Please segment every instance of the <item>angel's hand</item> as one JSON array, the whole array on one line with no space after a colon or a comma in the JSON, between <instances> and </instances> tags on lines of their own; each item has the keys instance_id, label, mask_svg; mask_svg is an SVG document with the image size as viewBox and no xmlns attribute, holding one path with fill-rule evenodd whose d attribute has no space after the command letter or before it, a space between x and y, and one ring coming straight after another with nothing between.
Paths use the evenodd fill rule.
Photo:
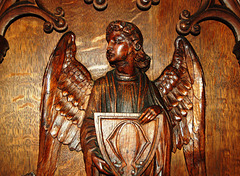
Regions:
<instances>
[{"instance_id":1,"label":"angel's hand","mask_svg":"<svg viewBox=\"0 0 240 176\"><path fill-rule=\"evenodd\" d=\"M100 172L101 172L107 175L113 175L113 174L109 165L102 159L98 157L94 154L92 156L92 160L94 164Z\"/></svg>"},{"instance_id":2,"label":"angel's hand","mask_svg":"<svg viewBox=\"0 0 240 176\"><path fill-rule=\"evenodd\" d=\"M162 108L161 107L157 105L152 105L154 106L151 106L144 110L144 111L139 118L140 123L143 124L147 123L153 120L162 112Z\"/></svg>"}]
</instances>

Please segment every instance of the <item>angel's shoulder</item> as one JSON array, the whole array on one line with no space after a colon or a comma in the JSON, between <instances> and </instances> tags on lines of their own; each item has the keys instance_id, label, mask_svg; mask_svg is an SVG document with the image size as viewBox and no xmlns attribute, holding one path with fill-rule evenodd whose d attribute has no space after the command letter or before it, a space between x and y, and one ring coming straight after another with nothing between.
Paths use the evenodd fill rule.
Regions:
<instances>
[{"instance_id":1,"label":"angel's shoulder","mask_svg":"<svg viewBox=\"0 0 240 176\"><path fill-rule=\"evenodd\" d=\"M94 86L99 85L106 85L107 82L112 79L113 75L113 70L112 70L110 71L109 71L104 75L94 81Z\"/></svg>"},{"instance_id":2,"label":"angel's shoulder","mask_svg":"<svg viewBox=\"0 0 240 176\"><path fill-rule=\"evenodd\" d=\"M94 89L98 89L106 85L107 81L106 80L106 74L104 75L99 78L95 80L94 79L94 83L93 87Z\"/></svg>"},{"instance_id":3,"label":"angel's shoulder","mask_svg":"<svg viewBox=\"0 0 240 176\"><path fill-rule=\"evenodd\" d=\"M104 83L105 85L105 81L106 82L104 77L106 76L103 76L94 81L94 87L103 85Z\"/></svg>"}]
</instances>

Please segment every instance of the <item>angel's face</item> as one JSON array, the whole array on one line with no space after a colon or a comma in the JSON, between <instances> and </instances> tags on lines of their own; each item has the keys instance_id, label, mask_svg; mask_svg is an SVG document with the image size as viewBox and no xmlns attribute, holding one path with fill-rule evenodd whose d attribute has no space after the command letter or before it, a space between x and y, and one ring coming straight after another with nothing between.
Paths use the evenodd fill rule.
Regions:
<instances>
[{"instance_id":1,"label":"angel's face","mask_svg":"<svg viewBox=\"0 0 240 176\"><path fill-rule=\"evenodd\" d=\"M130 52L131 54L132 49L134 49L132 44L129 40L122 32L118 31L114 31L110 34L109 38L107 50L106 56L108 60L111 65L115 65L120 62L122 61L126 61L126 60L128 56Z\"/></svg>"}]
</instances>

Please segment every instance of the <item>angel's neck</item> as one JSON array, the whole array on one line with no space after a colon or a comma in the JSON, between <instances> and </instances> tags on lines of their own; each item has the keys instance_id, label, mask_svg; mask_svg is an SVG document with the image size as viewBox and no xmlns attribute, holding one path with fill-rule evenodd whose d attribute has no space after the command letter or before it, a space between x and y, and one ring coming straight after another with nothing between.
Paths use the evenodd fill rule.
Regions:
<instances>
[{"instance_id":1,"label":"angel's neck","mask_svg":"<svg viewBox=\"0 0 240 176\"><path fill-rule=\"evenodd\" d=\"M137 79L139 75L139 71L137 71L133 74L128 74L120 72L116 69L115 72L116 78L120 80L129 81L136 80Z\"/></svg>"},{"instance_id":2,"label":"angel's neck","mask_svg":"<svg viewBox=\"0 0 240 176\"><path fill-rule=\"evenodd\" d=\"M116 67L116 74L120 76L131 77L132 77L136 76L139 72L139 70L137 68L133 67L128 68L127 66L123 67Z\"/></svg>"},{"instance_id":3,"label":"angel's neck","mask_svg":"<svg viewBox=\"0 0 240 176\"><path fill-rule=\"evenodd\" d=\"M116 74L121 75L127 76L130 77L134 76L139 72L137 68L132 64L134 63L128 63L130 62L122 61L124 62L120 62L116 64Z\"/></svg>"}]
</instances>

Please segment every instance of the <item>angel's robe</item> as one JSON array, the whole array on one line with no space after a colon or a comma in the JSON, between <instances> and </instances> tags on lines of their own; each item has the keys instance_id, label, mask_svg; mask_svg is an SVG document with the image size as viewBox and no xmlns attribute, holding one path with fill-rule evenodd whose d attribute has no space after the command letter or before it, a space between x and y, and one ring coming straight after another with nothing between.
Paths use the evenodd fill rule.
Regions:
<instances>
[{"instance_id":1,"label":"angel's robe","mask_svg":"<svg viewBox=\"0 0 240 176\"><path fill-rule=\"evenodd\" d=\"M145 73L142 73L140 70L136 76L131 77L127 77L116 74L115 70L111 70L104 76L95 81L90 98L88 107L86 111L86 115L81 129L81 144L84 156L85 164L87 175L101 175L98 171L94 166L92 162L91 157L93 151L99 158L103 158L102 157L97 141L94 122L94 112L106 112L137 113L141 113L144 109L149 107L153 105L159 105L163 110L162 99L158 90L154 84L154 83L149 80ZM154 158L144 173L144 175L169 175L170 158L171 152L170 150L171 144L170 132L166 118L164 115L161 131L160 139L158 147Z\"/></svg>"}]
</instances>

